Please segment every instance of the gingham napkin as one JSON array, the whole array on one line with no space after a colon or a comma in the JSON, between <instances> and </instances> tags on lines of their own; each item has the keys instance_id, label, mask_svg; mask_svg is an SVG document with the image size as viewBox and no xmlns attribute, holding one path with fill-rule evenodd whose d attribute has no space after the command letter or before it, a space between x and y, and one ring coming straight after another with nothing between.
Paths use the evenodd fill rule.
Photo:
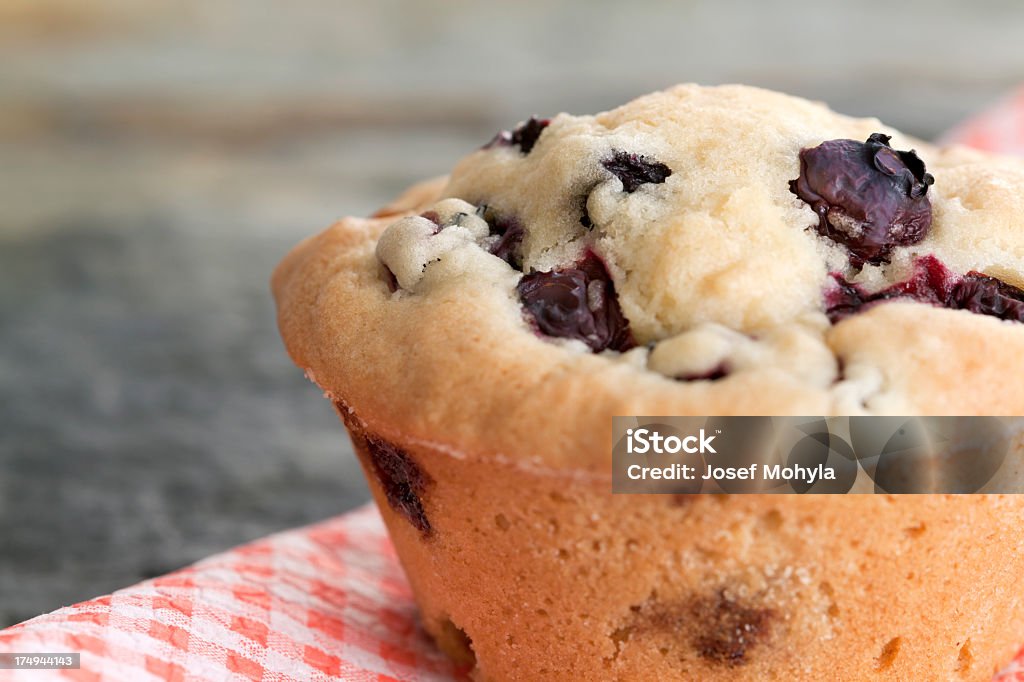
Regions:
<instances>
[{"instance_id":1,"label":"gingham napkin","mask_svg":"<svg viewBox=\"0 0 1024 682\"><path fill-rule=\"evenodd\" d=\"M411 593L376 509L370 506L318 524L281 533L210 558L174 573L36 618L0 632L0 652L81 652L80 670L0 670L0 680L104 680L136 682L151 680L376 681L391 680L452 682L469 678L437 651L418 625ZM941 141L969 144L989 150L1024 154L1024 88L991 109L955 128ZM1024 682L1024 648L1013 661L993 682Z\"/></svg>"},{"instance_id":2,"label":"gingham napkin","mask_svg":"<svg viewBox=\"0 0 1024 682\"><path fill-rule=\"evenodd\" d=\"M48 672L39 670L0 671L0 679L35 681L51 679L141 681L156 680L370 681L407 680L447 682L468 678L439 653L417 624L414 600L376 508L370 505L319 524L280 533L210 558L189 567L98 598L43 615L0 632L0 652L81 652L81 669Z\"/></svg>"}]
</instances>

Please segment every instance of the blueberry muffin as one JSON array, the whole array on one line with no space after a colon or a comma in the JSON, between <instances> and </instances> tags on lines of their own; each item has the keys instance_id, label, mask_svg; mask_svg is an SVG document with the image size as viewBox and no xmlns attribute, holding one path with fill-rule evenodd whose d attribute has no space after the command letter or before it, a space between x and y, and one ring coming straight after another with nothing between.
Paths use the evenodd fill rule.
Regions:
<instances>
[{"instance_id":1,"label":"blueberry muffin","mask_svg":"<svg viewBox=\"0 0 1024 682\"><path fill-rule=\"evenodd\" d=\"M350 434L414 590L425 627L443 649L485 680L989 679L1024 640L1024 495L687 496L610 494L612 415L1024 415L1024 164L960 148L939 149L909 138L873 119L851 119L809 101L748 87L681 86L649 95L599 115L531 118L463 159L449 176L416 186L370 219L347 218L295 248L273 275L280 327L291 357L333 401Z\"/></svg>"}]
</instances>

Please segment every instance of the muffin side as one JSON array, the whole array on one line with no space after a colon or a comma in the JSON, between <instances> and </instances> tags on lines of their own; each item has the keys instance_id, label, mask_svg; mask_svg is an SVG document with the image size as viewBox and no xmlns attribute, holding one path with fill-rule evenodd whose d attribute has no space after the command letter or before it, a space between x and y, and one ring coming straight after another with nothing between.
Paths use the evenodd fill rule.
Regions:
<instances>
[{"instance_id":1,"label":"muffin side","mask_svg":"<svg viewBox=\"0 0 1024 682\"><path fill-rule=\"evenodd\" d=\"M1013 496L813 496L609 495L610 482L558 474L529 472L508 464L468 461L420 443L391 440L387 446L400 450L432 483L417 496L430 530L412 520L378 472L379 437L339 399L335 404L348 430L416 596L425 628L452 658L474 668L480 680L633 680L656 679L748 680L778 679L987 680L1016 652L1024 627L1024 604L1016 586L1024 566L1024 543L1019 524L1024 505Z\"/></svg>"}]
</instances>

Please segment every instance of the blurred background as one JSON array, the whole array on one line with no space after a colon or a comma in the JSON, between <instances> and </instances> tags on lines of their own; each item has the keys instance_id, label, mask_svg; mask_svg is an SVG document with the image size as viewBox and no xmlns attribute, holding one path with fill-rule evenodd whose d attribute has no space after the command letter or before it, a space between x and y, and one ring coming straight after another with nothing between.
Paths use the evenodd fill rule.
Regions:
<instances>
[{"instance_id":1,"label":"blurred background","mask_svg":"<svg viewBox=\"0 0 1024 682\"><path fill-rule=\"evenodd\" d=\"M676 82L746 82L826 101L845 114L870 115L929 139L1024 80L1024 4L1017 0L862 0L856 3L689 1L522 0L505 4L462 1L82 0L0 0L0 627L153 576L269 532L339 514L369 498L345 435L329 404L288 360L277 336L267 282L272 268L293 243L345 214L367 214L412 181L445 172L460 156L531 114L590 113Z\"/></svg>"}]
</instances>

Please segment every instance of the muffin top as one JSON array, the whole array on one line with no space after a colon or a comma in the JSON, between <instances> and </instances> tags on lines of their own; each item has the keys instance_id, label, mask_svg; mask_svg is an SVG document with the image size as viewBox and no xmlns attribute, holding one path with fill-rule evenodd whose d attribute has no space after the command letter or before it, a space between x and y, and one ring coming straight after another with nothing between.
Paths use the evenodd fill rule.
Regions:
<instances>
[{"instance_id":1,"label":"muffin top","mask_svg":"<svg viewBox=\"0 0 1024 682\"><path fill-rule=\"evenodd\" d=\"M445 447L460 456L495 456L541 467L607 470L612 415L1024 414L1024 392L1016 376L1024 349L1024 163L960 148L934 148L869 119L843 117L816 103L750 87L684 85L648 95L599 115L531 118L465 157L447 177L419 185L371 219L347 218L296 248L278 268L273 281L283 336L292 356L327 393L384 433L391 430Z\"/></svg>"}]
</instances>

